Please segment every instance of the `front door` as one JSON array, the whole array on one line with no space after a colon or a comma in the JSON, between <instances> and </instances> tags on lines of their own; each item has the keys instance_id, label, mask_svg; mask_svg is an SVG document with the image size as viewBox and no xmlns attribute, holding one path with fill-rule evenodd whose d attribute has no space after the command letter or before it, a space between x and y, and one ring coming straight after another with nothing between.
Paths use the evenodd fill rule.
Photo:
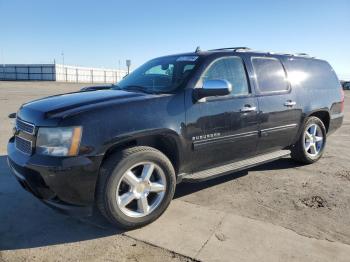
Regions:
<instances>
[{"instance_id":1,"label":"front door","mask_svg":"<svg viewBox=\"0 0 350 262\"><path fill-rule=\"evenodd\" d=\"M191 93L192 90L188 90L186 97L187 110L186 115L187 120L186 127L186 138L191 145L191 154L190 154L193 172L244 158L250 156L255 155L258 138L258 106L256 97L252 95L247 79L245 67L241 58L236 56L220 57L213 61L203 73L197 85L200 88L205 80L224 79L228 81L232 84L233 89L231 94L223 97L209 97L200 101L193 101Z\"/></svg>"}]
</instances>

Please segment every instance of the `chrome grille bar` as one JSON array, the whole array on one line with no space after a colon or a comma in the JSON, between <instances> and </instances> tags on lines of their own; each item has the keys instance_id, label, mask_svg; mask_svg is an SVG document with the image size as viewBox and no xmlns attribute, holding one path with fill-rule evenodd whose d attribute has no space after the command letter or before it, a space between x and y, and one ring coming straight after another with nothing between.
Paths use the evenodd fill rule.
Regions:
<instances>
[{"instance_id":1,"label":"chrome grille bar","mask_svg":"<svg viewBox=\"0 0 350 262\"><path fill-rule=\"evenodd\" d=\"M22 120L18 118L16 120L16 128L18 131L22 131L29 134L34 135L35 131L35 126L32 124Z\"/></svg>"}]
</instances>

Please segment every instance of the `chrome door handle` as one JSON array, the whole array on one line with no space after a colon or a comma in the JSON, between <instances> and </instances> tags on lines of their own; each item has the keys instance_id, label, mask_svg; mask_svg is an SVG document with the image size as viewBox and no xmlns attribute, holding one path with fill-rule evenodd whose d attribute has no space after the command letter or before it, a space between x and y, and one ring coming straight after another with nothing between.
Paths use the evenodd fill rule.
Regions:
<instances>
[{"instance_id":1,"label":"chrome door handle","mask_svg":"<svg viewBox=\"0 0 350 262\"><path fill-rule=\"evenodd\" d=\"M285 102L284 105L284 106L291 107L295 106L296 104L296 102L291 100L289 100Z\"/></svg>"},{"instance_id":2,"label":"chrome door handle","mask_svg":"<svg viewBox=\"0 0 350 262\"><path fill-rule=\"evenodd\" d=\"M249 112L256 111L256 107L245 106L239 110L241 111L240 112L244 113Z\"/></svg>"}]
</instances>

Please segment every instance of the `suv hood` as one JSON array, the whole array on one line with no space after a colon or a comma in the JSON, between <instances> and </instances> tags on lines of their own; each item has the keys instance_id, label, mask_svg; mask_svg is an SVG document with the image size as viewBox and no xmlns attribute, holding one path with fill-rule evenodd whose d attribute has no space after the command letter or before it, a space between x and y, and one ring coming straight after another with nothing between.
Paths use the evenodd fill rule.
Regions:
<instances>
[{"instance_id":1,"label":"suv hood","mask_svg":"<svg viewBox=\"0 0 350 262\"><path fill-rule=\"evenodd\" d=\"M78 92L52 96L26 103L27 104L22 105L18 113L18 117L26 121L38 124L45 119L66 116L67 114L82 110L85 107L91 107L91 105L103 104L108 102L112 103L133 100L153 95L141 93L128 92L119 90L100 90L98 91Z\"/></svg>"}]
</instances>

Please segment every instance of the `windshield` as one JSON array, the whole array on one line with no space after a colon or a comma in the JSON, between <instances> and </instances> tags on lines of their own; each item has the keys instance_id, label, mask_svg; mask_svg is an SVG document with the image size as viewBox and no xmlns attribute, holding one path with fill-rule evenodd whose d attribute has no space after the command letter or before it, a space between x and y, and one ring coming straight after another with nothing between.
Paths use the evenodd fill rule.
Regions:
<instances>
[{"instance_id":1,"label":"windshield","mask_svg":"<svg viewBox=\"0 0 350 262\"><path fill-rule=\"evenodd\" d=\"M187 80L189 75L193 70L196 64L198 56L170 56L168 57L163 57L154 59L147 62L135 70L114 86L114 89L118 89L151 93L171 93Z\"/></svg>"}]
</instances>

